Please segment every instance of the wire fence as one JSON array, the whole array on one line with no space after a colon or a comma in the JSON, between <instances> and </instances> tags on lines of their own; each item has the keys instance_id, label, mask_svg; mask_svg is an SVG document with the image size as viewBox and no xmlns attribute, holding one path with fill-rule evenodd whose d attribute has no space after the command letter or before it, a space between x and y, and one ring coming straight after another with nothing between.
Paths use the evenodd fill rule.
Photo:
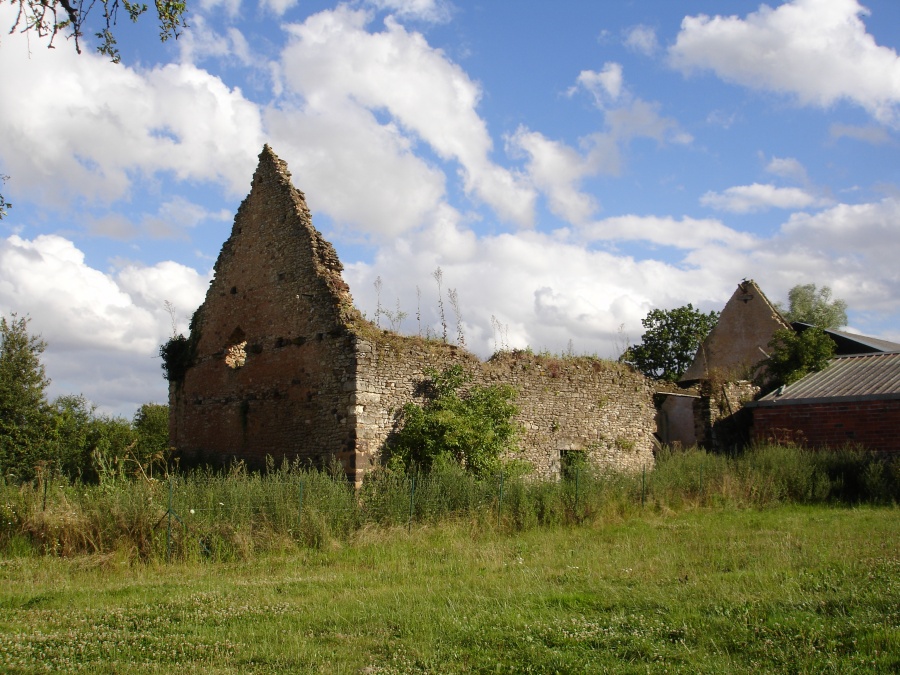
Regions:
<instances>
[{"instance_id":1,"label":"wire fence","mask_svg":"<svg viewBox=\"0 0 900 675\"><path fill-rule=\"evenodd\" d=\"M847 450L815 453L777 446L755 450L737 458L695 451L659 455L656 465L631 474L609 473L578 467L567 467L558 480L541 480L519 473L502 473L479 479L450 464L425 473L407 475L383 471L372 472L357 490L339 471L316 471L288 465L255 474L238 465L225 472L195 470L156 481L123 477L91 485L72 483L50 475L27 484L0 483L0 555L55 555L104 554L119 551L140 559L228 559L291 546L320 548L335 542L349 542L356 533L374 528L412 531L413 527L452 520L463 521L476 530L501 534L545 526L573 524L620 518L645 510L676 510L683 507L758 506L789 502L897 503L900 499L900 459Z\"/></svg>"},{"instance_id":2,"label":"wire fence","mask_svg":"<svg viewBox=\"0 0 900 675\"><path fill-rule=\"evenodd\" d=\"M319 473L283 474L279 480L249 477L244 482L224 481L218 490L209 482L214 476L201 481L172 476L167 482L168 498L165 515L167 559L183 547L185 539L196 538L202 555L215 555L224 524L228 530L261 531L286 535L310 546L319 546L328 539L343 538L368 525L390 528L404 527L410 532L414 524L435 523L450 519L467 519L502 530L516 529L550 523L579 522L587 513L591 487L596 488L596 477L589 478L580 470L575 470L568 479L551 483L538 482L524 477L500 473L491 478L478 480L463 473L398 475L385 473L367 480L358 491L342 478ZM647 492L643 488L639 500L645 503Z\"/></svg>"}]
</instances>

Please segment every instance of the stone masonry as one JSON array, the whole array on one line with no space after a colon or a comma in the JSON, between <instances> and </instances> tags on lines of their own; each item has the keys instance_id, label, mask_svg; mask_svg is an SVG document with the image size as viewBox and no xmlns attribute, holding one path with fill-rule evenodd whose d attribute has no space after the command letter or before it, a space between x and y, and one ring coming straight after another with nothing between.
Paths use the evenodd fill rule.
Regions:
<instances>
[{"instance_id":1,"label":"stone masonry","mask_svg":"<svg viewBox=\"0 0 900 675\"><path fill-rule=\"evenodd\" d=\"M542 357L523 352L503 352L486 362L451 344L381 331L355 310L334 249L313 226L303 193L292 186L287 166L266 146L262 151L249 194L237 211L231 235L223 246L207 296L191 322L187 369L170 383L170 441L186 459L224 463L238 458L253 466L295 458L319 465L336 459L355 483L378 463L382 448L397 424L397 414L405 403L415 400L426 369L461 364L478 384L509 383L518 391L521 458L531 462L539 476L557 476L563 454L577 450L597 465L624 470L638 470L653 463L654 406L649 381L626 366L596 359Z\"/></svg>"}]
</instances>

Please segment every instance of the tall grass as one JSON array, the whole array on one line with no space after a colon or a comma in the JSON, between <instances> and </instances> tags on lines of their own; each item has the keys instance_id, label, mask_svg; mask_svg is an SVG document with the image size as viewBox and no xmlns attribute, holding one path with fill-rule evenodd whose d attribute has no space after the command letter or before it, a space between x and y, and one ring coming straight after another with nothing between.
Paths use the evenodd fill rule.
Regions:
<instances>
[{"instance_id":1,"label":"tall grass","mask_svg":"<svg viewBox=\"0 0 900 675\"><path fill-rule=\"evenodd\" d=\"M657 512L721 507L756 508L795 503L880 504L900 502L900 458L886 458L853 448L813 452L794 447L765 445L731 457L697 450L660 452L654 467L636 474L607 473L586 469L570 472L564 481L540 481L520 472L478 480L451 463L439 463L428 474L404 475L382 470L371 473L357 492L336 470L317 471L286 463L262 473L249 472L241 463L226 471L197 470L156 481L113 477L98 484L69 483L63 479L0 485L0 553L10 556L39 554L56 556L122 554L128 559L157 560L177 558L247 559L256 552L339 546L374 528L400 528L457 519L480 531L522 531L540 527L624 519L645 509Z\"/></svg>"}]
</instances>

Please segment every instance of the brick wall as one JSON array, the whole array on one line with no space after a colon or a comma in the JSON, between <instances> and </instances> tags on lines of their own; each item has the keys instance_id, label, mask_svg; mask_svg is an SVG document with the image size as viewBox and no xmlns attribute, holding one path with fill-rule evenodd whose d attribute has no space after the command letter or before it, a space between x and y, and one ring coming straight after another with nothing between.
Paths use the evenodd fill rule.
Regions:
<instances>
[{"instance_id":1,"label":"brick wall","mask_svg":"<svg viewBox=\"0 0 900 675\"><path fill-rule=\"evenodd\" d=\"M753 409L753 436L756 441L795 442L811 447L839 447L849 444L857 444L876 451L900 452L900 399L844 402L760 406Z\"/></svg>"},{"instance_id":2,"label":"brick wall","mask_svg":"<svg viewBox=\"0 0 900 675\"><path fill-rule=\"evenodd\" d=\"M286 165L266 147L262 152L250 193L238 210L230 236L222 248L208 293L192 324L193 362L182 381L170 383L170 441L188 458L227 460L235 456L260 466L268 454L275 459L301 457L325 462L335 455L352 469L355 431L351 415L351 383L355 372L353 337L347 326L355 317L351 298L340 274L342 267L333 249L313 227L303 195L291 185Z\"/></svg>"}]
</instances>

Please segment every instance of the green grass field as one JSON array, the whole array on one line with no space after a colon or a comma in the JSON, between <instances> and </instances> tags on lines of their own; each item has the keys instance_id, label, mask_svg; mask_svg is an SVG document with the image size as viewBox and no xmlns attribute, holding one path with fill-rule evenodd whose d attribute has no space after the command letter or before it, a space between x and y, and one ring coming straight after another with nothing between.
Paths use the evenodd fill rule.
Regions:
<instances>
[{"instance_id":1,"label":"green grass field","mask_svg":"<svg viewBox=\"0 0 900 675\"><path fill-rule=\"evenodd\" d=\"M121 552L59 558L30 554L0 558L0 672L358 673L607 673L683 672L698 673L835 673L900 672L900 509L893 507L786 506L757 509L717 508L656 509L576 526L555 526L510 533L462 520L404 528L362 527L347 541L334 540L319 550L294 546L232 562L140 562Z\"/></svg>"}]
</instances>

